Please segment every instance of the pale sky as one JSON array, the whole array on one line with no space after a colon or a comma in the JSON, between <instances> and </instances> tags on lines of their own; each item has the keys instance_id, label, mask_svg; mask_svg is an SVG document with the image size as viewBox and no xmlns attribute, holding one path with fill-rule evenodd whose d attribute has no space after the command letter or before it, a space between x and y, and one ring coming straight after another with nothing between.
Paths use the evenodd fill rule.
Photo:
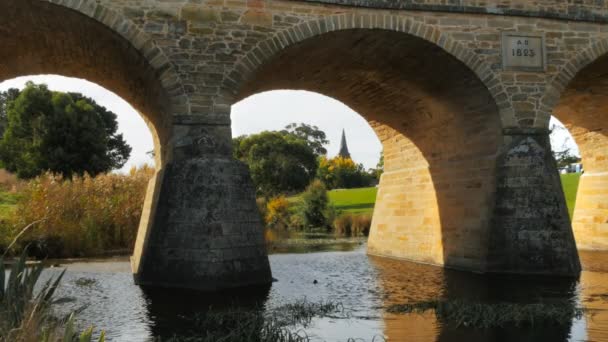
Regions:
<instances>
[{"instance_id":1,"label":"pale sky","mask_svg":"<svg viewBox=\"0 0 608 342\"><path fill-rule=\"evenodd\" d=\"M325 132L330 143L327 147L330 158L338 153L342 129L345 129L349 150L354 161L362 164L367 168L375 167L378 162L382 147L377 137L365 119L341 102L319 94L302 91L281 90L263 93L252 96L234 105L232 109L232 128L233 136L256 133L266 130L279 130L294 122L315 125ZM17 78L0 83L0 92L12 88L23 88L27 81L47 84L51 90L77 92L94 99L97 103L116 113L119 126L119 132L123 134L128 144L133 148L130 159L121 171L127 171L133 166L138 166L146 163L153 164L153 160L145 153L153 149L152 137L147 126L141 117L130 105L115 94L98 85L85 80L52 75L42 75ZM565 144L578 151L570 135L565 129L551 137L553 146L559 150Z\"/></svg>"}]
</instances>

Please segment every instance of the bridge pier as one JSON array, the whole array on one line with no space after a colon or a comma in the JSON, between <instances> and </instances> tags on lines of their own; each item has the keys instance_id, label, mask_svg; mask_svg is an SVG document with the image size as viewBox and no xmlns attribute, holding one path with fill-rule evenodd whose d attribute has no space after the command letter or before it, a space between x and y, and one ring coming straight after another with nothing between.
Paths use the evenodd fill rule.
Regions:
<instances>
[{"instance_id":1,"label":"bridge pier","mask_svg":"<svg viewBox=\"0 0 608 342\"><path fill-rule=\"evenodd\" d=\"M505 138L504 148L497 160L497 179L496 204L490 228L487 271L497 273L536 274L575 276L580 273L581 267L557 167L551 152L548 129L518 128L507 129L503 131Z\"/></svg>"},{"instance_id":2,"label":"bridge pier","mask_svg":"<svg viewBox=\"0 0 608 342\"><path fill-rule=\"evenodd\" d=\"M147 198L132 263L134 277L137 284L146 286L188 288L199 290L215 290L245 286L270 284L272 278L264 241L262 225L255 201L255 192L246 166L232 157L230 124L225 122L208 122L202 117L190 116L174 123L170 160L160 171L152 182L156 182L154 193Z\"/></svg>"}]
</instances>

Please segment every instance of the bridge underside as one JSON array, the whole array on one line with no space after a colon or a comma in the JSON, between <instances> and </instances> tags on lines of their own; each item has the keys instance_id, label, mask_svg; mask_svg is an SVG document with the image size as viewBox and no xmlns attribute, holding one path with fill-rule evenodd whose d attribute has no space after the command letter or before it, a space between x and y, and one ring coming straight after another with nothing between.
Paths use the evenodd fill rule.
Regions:
<instances>
[{"instance_id":1,"label":"bridge underside","mask_svg":"<svg viewBox=\"0 0 608 342\"><path fill-rule=\"evenodd\" d=\"M559 104L553 114L568 128L579 148L584 169L584 173L580 179L572 223L578 248L585 250L608 250L608 98L608 56L604 56L582 70L564 91Z\"/></svg>"},{"instance_id":2,"label":"bridge underside","mask_svg":"<svg viewBox=\"0 0 608 342\"><path fill-rule=\"evenodd\" d=\"M368 245L368 253L378 255L476 271L526 273L576 274L580 268L555 166L545 131L523 131L503 132L499 110L487 88L470 69L441 49L421 39L399 33L380 30L347 30L327 34L306 40L285 50L261 67L239 93L239 99L261 91L276 89L300 89L317 92L338 99L363 116L375 130L384 147L385 170L380 183ZM519 150L527 150L529 155L522 156ZM556 251L551 246L560 246Z\"/></svg>"}]
</instances>

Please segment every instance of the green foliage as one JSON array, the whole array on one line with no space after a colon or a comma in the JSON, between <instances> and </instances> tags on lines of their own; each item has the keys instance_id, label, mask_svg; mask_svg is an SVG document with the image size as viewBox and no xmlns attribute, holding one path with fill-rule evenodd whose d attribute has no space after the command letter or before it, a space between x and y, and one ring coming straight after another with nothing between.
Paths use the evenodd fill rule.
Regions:
<instances>
[{"instance_id":1,"label":"green foliage","mask_svg":"<svg viewBox=\"0 0 608 342\"><path fill-rule=\"evenodd\" d=\"M278 196L272 199L266 204L265 219L266 227L276 229L287 229L290 224L290 219L291 215L290 210L290 204L287 199L283 196Z\"/></svg>"},{"instance_id":2,"label":"green foliage","mask_svg":"<svg viewBox=\"0 0 608 342\"><path fill-rule=\"evenodd\" d=\"M8 103L14 100L18 97L20 93L18 89L12 88L5 92L0 91L0 137L4 134L8 122L8 118L7 114L8 110Z\"/></svg>"},{"instance_id":3,"label":"green foliage","mask_svg":"<svg viewBox=\"0 0 608 342\"><path fill-rule=\"evenodd\" d=\"M53 297L65 272L54 278L49 279L35 295L34 290L38 282L44 267L40 264L30 268L26 267L26 257L27 253L25 249L16 263L14 263L7 279L5 279L6 272L3 257L0 257L0 342L30 341L51 342L58 341L71 342L76 340L82 342L93 342L93 326L78 336L74 328L74 315L70 316L62 332L61 321L52 316L51 307L55 301ZM101 332L98 342L105 342L105 333Z\"/></svg>"},{"instance_id":4,"label":"green foliage","mask_svg":"<svg viewBox=\"0 0 608 342\"><path fill-rule=\"evenodd\" d=\"M285 134L290 134L294 136L307 142L309 146L317 156L322 156L327 154L327 150L324 146L328 144L329 142L326 137L326 134L316 126L313 126L302 123L299 124L293 123L286 126L282 133Z\"/></svg>"},{"instance_id":5,"label":"green foliage","mask_svg":"<svg viewBox=\"0 0 608 342\"><path fill-rule=\"evenodd\" d=\"M332 225L335 214L334 209L330 206L326 188L324 184L318 180L315 180L307 187L305 192L301 194L298 205L296 209L296 215L298 220L301 224L302 228L308 229L315 228L327 228Z\"/></svg>"},{"instance_id":6,"label":"green foliage","mask_svg":"<svg viewBox=\"0 0 608 342\"><path fill-rule=\"evenodd\" d=\"M352 159L338 156L332 159L328 159L322 156L319 160L319 166L317 170L317 178L321 180L329 189L340 189L358 188L371 185L372 181L375 177L367 173L361 164L355 164Z\"/></svg>"},{"instance_id":7,"label":"green foliage","mask_svg":"<svg viewBox=\"0 0 608 342\"><path fill-rule=\"evenodd\" d=\"M302 191L310 182L316 172L317 164L315 155L307 142L292 135L266 131L245 137L239 137L234 140L235 149L234 153L236 158L246 163L249 167L250 172L258 194L267 197L285 193Z\"/></svg>"},{"instance_id":8,"label":"green foliage","mask_svg":"<svg viewBox=\"0 0 608 342\"><path fill-rule=\"evenodd\" d=\"M566 151L558 152L554 152L554 156L556 160L558 168L562 168L566 167L571 164L580 162L582 158L572 155L569 150L564 150Z\"/></svg>"},{"instance_id":9,"label":"green foliage","mask_svg":"<svg viewBox=\"0 0 608 342\"><path fill-rule=\"evenodd\" d=\"M92 99L73 93L51 92L46 85L37 85L30 82L16 97L14 92L9 96L4 95L2 106L6 114L6 119L2 124L7 126L0 142L0 158L5 168L21 178L32 178L47 171L60 174L68 178L86 173L94 176L123 166L129 158L131 150L117 130L116 115L95 103Z\"/></svg>"},{"instance_id":10,"label":"green foliage","mask_svg":"<svg viewBox=\"0 0 608 342\"><path fill-rule=\"evenodd\" d=\"M8 235L14 237L17 232L14 227L23 227L27 222L31 222L40 217L46 217L45 221L35 226L33 230L24 235L22 244L32 243L31 255L39 258L50 257L78 257L99 255L110 250L131 250L134 245L148 182L154 172L152 168L145 167L138 169L133 169L129 175L113 174L105 174L92 178L87 175L67 180L51 175L44 175L29 181L21 193L12 218L8 223Z\"/></svg>"}]
</instances>

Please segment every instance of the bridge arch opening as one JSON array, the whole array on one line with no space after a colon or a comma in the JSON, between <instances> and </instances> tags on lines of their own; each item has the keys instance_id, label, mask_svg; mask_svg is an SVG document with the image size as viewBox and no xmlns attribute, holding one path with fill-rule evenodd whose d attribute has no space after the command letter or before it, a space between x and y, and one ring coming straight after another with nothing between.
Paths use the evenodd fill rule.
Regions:
<instances>
[{"instance_id":1,"label":"bridge arch opening","mask_svg":"<svg viewBox=\"0 0 608 342\"><path fill-rule=\"evenodd\" d=\"M0 68L0 82L21 76L32 75L53 74L88 80L113 92L130 104L142 117L151 131L154 145L156 172L150 181L147 190L134 251L133 270L139 270L140 257L145 249L158 202L163 169L171 157L171 151L168 147L172 129L171 120L175 104L174 97L180 95L178 90L166 87L162 80L171 66L158 67L158 62L153 66L150 58L161 56L160 51L142 34L137 35L140 50L134 46L134 39L129 40L101 21L112 20L114 24L122 23L122 28L130 33L138 33L129 23L116 16L110 16L110 11L101 11L105 17L98 20L66 6L38 0L9 0L0 2ZM84 12L92 6L102 9L100 4L90 3L82 7ZM142 50L146 46L157 53L143 55Z\"/></svg>"},{"instance_id":2,"label":"bridge arch opening","mask_svg":"<svg viewBox=\"0 0 608 342\"><path fill-rule=\"evenodd\" d=\"M584 171L580 178L572 220L572 224L577 247L582 250L608 250L608 96L608 54L600 57L579 71L562 92L558 103L553 109L553 115L562 122L571 134L579 148L581 160Z\"/></svg>"},{"instance_id":3,"label":"bridge arch opening","mask_svg":"<svg viewBox=\"0 0 608 342\"><path fill-rule=\"evenodd\" d=\"M315 92L337 99L364 117L375 131L383 146L385 165L378 192L368 246L368 253L467 269L483 269L487 250L489 227L494 205L496 157L502 143L501 123L499 110L489 90L470 68L435 44L409 34L381 29L349 29L320 34L287 47L264 62L240 88L236 97L237 101L261 92L279 89L304 90Z\"/></svg>"},{"instance_id":4,"label":"bridge arch opening","mask_svg":"<svg viewBox=\"0 0 608 342\"><path fill-rule=\"evenodd\" d=\"M22 76L52 74L88 80L113 92L125 100L138 111L147 124L153 136L155 148L155 159L157 167L161 167L166 161L166 152L163 148L169 136L170 124L166 118L170 107L170 98L160 82L158 73L147 60L131 43L108 27L89 17L70 9L44 1L16 1L11 0L0 3L0 13L5 14L0 17L0 82Z\"/></svg>"}]
</instances>

